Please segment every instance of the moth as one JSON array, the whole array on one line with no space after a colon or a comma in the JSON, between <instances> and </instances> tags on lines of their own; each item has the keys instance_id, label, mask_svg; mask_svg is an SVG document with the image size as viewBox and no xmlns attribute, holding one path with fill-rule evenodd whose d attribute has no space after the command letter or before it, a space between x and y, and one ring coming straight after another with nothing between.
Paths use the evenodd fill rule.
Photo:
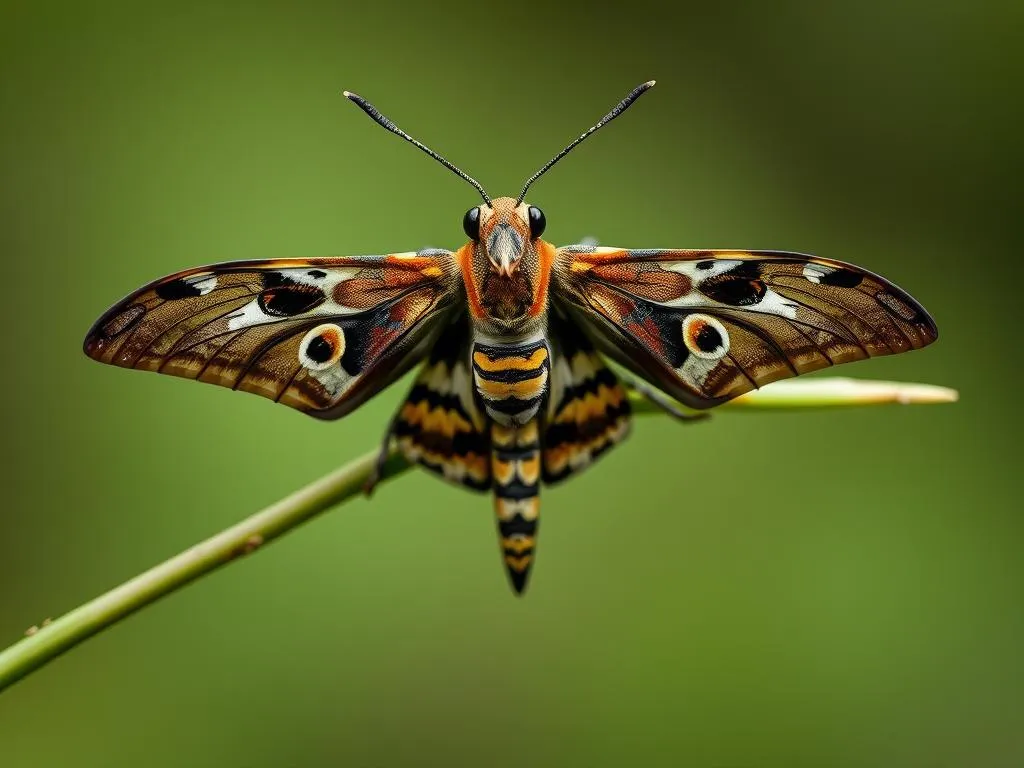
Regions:
<instances>
[{"instance_id":1,"label":"moth","mask_svg":"<svg viewBox=\"0 0 1024 768\"><path fill-rule=\"evenodd\" d=\"M525 199L531 185L584 140L627 110L655 81L640 85L528 179L517 197L490 197L479 182L409 135L357 94L344 94L384 128L417 147L474 187L483 200L464 214L463 227L468 240L455 251L435 249L362 256L229 262L194 268L156 280L119 301L94 324L83 343L87 356L108 364L183 377L260 395L325 420L343 417L419 364L420 373L385 434L378 471L391 450L456 485L493 494L501 552L512 589L520 595L526 587L537 542L540 487L580 474L630 432L630 386L680 418L689 419L665 394L693 409L707 409L773 381L856 360L922 348L937 339L936 324L918 302L886 279L850 264L788 251L629 249L580 244L557 247L544 240L545 214ZM616 374L605 359L616 361L634 381Z\"/></svg>"}]
</instances>

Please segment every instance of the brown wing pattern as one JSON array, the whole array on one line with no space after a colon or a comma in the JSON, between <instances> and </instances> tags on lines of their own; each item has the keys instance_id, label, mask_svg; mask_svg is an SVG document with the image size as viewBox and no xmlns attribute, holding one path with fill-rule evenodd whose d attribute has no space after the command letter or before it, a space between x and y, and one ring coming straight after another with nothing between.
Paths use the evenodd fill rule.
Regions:
<instances>
[{"instance_id":1,"label":"brown wing pattern","mask_svg":"<svg viewBox=\"0 0 1024 768\"><path fill-rule=\"evenodd\" d=\"M604 352L692 407L708 408L770 382L846 362L921 348L937 339L936 325L919 303L889 281L853 265L795 253L767 251L630 250L571 246L559 250L554 269L560 303L592 332Z\"/></svg>"},{"instance_id":2,"label":"brown wing pattern","mask_svg":"<svg viewBox=\"0 0 1024 768\"><path fill-rule=\"evenodd\" d=\"M406 399L395 418L391 429L399 450L408 461L419 464L450 481L475 490L487 490L491 488L490 445L489 426L486 417L475 401L470 366L470 329L468 316L463 312L446 327L431 348L429 356Z\"/></svg>"},{"instance_id":3,"label":"brown wing pattern","mask_svg":"<svg viewBox=\"0 0 1024 768\"><path fill-rule=\"evenodd\" d=\"M631 410L627 393L612 370L579 328L556 309L551 313L549 328L552 357L551 390L541 436L543 481L552 484L584 470L609 449L626 438L630 428Z\"/></svg>"},{"instance_id":4,"label":"brown wing pattern","mask_svg":"<svg viewBox=\"0 0 1024 768\"><path fill-rule=\"evenodd\" d=\"M460 295L451 252L433 250L380 256L233 262L193 269L160 279L128 296L103 315L88 333L83 346L87 355L104 363L184 377L258 394L325 419L343 416L421 359L432 336L441 329L438 320Z\"/></svg>"}]
</instances>

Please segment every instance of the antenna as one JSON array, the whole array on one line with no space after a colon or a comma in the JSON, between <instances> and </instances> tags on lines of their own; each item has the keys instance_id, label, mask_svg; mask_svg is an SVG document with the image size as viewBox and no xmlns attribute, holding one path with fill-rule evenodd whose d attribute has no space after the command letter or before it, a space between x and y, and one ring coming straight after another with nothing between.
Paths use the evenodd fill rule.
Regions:
<instances>
[{"instance_id":1,"label":"antenna","mask_svg":"<svg viewBox=\"0 0 1024 768\"><path fill-rule=\"evenodd\" d=\"M597 130L623 113L637 99L645 92L656 84L656 80L651 80L640 85L635 88L594 125L569 144L527 180L516 202L517 207L522 202L530 186L573 149Z\"/></svg>"},{"instance_id":2,"label":"antenna","mask_svg":"<svg viewBox=\"0 0 1024 768\"><path fill-rule=\"evenodd\" d=\"M377 123L389 131L399 136L414 145L477 189L488 206L493 208L492 202L481 184L446 159L405 132L389 119L380 113L371 103L354 93L344 90L343 95L358 106Z\"/></svg>"}]
</instances>

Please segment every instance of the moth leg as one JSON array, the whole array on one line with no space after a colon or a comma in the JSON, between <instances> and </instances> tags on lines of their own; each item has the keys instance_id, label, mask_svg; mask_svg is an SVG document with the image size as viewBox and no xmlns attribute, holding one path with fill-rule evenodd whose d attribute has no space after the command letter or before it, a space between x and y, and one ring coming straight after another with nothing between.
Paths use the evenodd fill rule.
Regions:
<instances>
[{"instance_id":1,"label":"moth leg","mask_svg":"<svg viewBox=\"0 0 1024 768\"><path fill-rule=\"evenodd\" d=\"M371 496L375 488L382 478L385 466L391 455L392 449L392 444L397 417L390 421L381 443L377 459L373 469L364 484L362 490L367 497Z\"/></svg>"},{"instance_id":2,"label":"moth leg","mask_svg":"<svg viewBox=\"0 0 1024 768\"><path fill-rule=\"evenodd\" d=\"M670 398L659 390L642 381L623 378L623 384L636 392L674 418L685 423L691 423L704 420L710 417L710 413L691 413L683 410Z\"/></svg>"}]
</instances>

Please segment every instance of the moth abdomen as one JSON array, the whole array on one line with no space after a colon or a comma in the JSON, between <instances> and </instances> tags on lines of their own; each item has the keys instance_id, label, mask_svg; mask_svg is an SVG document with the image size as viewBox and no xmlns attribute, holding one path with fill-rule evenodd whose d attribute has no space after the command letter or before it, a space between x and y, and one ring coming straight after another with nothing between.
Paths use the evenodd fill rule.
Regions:
<instances>
[{"instance_id":1,"label":"moth abdomen","mask_svg":"<svg viewBox=\"0 0 1024 768\"><path fill-rule=\"evenodd\" d=\"M521 594L525 591L535 552L539 513L539 494L541 467L539 428L537 419L520 426L510 427L495 423L491 425L491 466L495 507L500 545L510 583L516 593Z\"/></svg>"},{"instance_id":2,"label":"moth abdomen","mask_svg":"<svg viewBox=\"0 0 1024 768\"><path fill-rule=\"evenodd\" d=\"M547 395L550 371L550 354L546 339L542 338L535 341L517 344L490 344L474 343L472 351L472 365L475 390L490 418L499 423L507 426L524 424L536 416Z\"/></svg>"}]
</instances>

